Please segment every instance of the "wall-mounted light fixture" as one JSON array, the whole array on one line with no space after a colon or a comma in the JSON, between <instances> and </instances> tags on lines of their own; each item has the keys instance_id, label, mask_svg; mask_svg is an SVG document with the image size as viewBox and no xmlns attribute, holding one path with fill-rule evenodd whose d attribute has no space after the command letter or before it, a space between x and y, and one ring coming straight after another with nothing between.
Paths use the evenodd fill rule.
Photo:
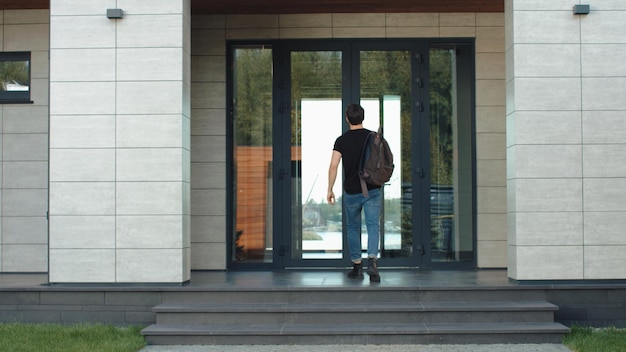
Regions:
<instances>
[{"instance_id":1,"label":"wall-mounted light fixture","mask_svg":"<svg viewBox=\"0 0 626 352\"><path fill-rule=\"evenodd\" d=\"M590 5L584 5L580 4L578 5L574 5L573 8L573 14L576 15L586 15L590 13Z\"/></svg>"},{"instance_id":2,"label":"wall-mounted light fixture","mask_svg":"<svg viewBox=\"0 0 626 352\"><path fill-rule=\"evenodd\" d=\"M123 10L118 8L113 8L115 9L107 9L107 18L112 19L119 19L123 18Z\"/></svg>"}]
</instances>

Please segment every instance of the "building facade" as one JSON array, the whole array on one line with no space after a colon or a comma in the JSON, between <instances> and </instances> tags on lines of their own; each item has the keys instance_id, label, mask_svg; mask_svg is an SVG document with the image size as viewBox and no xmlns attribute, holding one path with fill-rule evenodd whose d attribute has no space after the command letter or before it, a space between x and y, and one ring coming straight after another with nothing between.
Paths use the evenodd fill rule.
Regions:
<instances>
[{"instance_id":1,"label":"building facade","mask_svg":"<svg viewBox=\"0 0 626 352\"><path fill-rule=\"evenodd\" d=\"M311 160L329 158L333 140L346 126L329 127L331 141L307 140L305 131L333 123L320 117L325 108L340 121L345 103L360 99L367 111L380 111L379 122L398 121L385 127L387 137L397 133L397 183L389 186L389 209L381 265L442 268L508 268L509 278L521 281L626 279L624 266L626 238L621 230L626 209L626 170L618 163L624 152L626 68L623 61L626 6L619 1L568 1L506 0L499 12L358 12L227 14L194 11L193 1L52 0L43 8L7 8L2 11L2 53L29 53L29 95L27 100L2 103L2 162L0 272L47 272L51 283L181 283L189 280L191 271L346 266L340 239L329 252L326 231L341 233L341 215L328 215L319 201L309 202L315 186L325 188L325 169ZM388 79L386 90L366 91L369 74L380 68L381 58L390 72L408 72L403 76L376 76L373 83ZM434 135L450 141L438 144L448 155L434 161ZM331 89L307 91L305 82L313 76ZM304 236L315 228L325 239L321 249ZM445 103L436 104L440 75L449 94ZM266 97L255 104L239 105L248 94ZM442 197L450 196L448 211L432 207ZM589 4L589 14L575 14L572 6ZM450 110L447 120L433 120L434 112ZM249 92L243 82L262 87ZM306 181L316 168L321 177ZM318 72L310 68L323 61ZM262 73L248 73L250 66Z\"/></svg>"}]
</instances>

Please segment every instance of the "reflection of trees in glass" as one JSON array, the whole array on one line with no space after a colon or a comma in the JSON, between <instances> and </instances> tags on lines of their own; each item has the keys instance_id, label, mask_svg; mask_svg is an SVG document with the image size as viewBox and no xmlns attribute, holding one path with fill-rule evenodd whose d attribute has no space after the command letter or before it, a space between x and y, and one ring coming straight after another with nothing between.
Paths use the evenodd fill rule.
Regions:
<instances>
[{"instance_id":1,"label":"reflection of trees in glass","mask_svg":"<svg viewBox=\"0 0 626 352\"><path fill-rule=\"evenodd\" d=\"M233 121L235 170L236 174L233 185L233 200L236 205L235 219L236 237L234 238L235 260L239 261L254 260L264 260L266 255L265 250L268 244L265 233L268 222L267 204L270 203L266 181L268 164L271 160L266 155L272 143L272 50L261 47L243 47L235 50L233 65Z\"/></svg>"},{"instance_id":2,"label":"reflection of trees in glass","mask_svg":"<svg viewBox=\"0 0 626 352\"><path fill-rule=\"evenodd\" d=\"M292 52L291 59L291 96L292 105L291 107L292 127L291 141L292 145L301 145L301 138L300 123L296 119L300 119L301 103L303 99L338 99L341 95L342 82L341 65L342 56L341 52L331 51L304 51L302 52Z\"/></svg>"},{"instance_id":3,"label":"reflection of trees in glass","mask_svg":"<svg viewBox=\"0 0 626 352\"><path fill-rule=\"evenodd\" d=\"M27 87L29 84L29 70L28 61L0 61L0 78L1 82L0 86L0 90L3 91L7 90L7 84L16 84Z\"/></svg>"},{"instance_id":4,"label":"reflection of trees in glass","mask_svg":"<svg viewBox=\"0 0 626 352\"><path fill-rule=\"evenodd\" d=\"M236 146L272 146L272 101L273 85L272 48L266 47L244 47L236 49L234 64L234 134ZM360 72L361 98L379 99L386 95L399 95L401 99L401 144L403 159L396 162L402 185L410 185L412 181L412 142L411 51L360 51ZM430 120L430 176L432 184L451 185L453 174L453 142L452 137L454 62L455 51L442 48L430 48L429 68ZM294 119L299 117L301 99L330 98L335 99L342 94L342 56L340 51L302 51L292 53L290 58L291 70L291 110L292 126L291 145L300 145L300 132ZM399 220L402 231L402 243L412 243L410 206L403 206L400 201L388 199L385 207L391 211L389 219ZM318 204L322 220L331 223L341 220L340 207Z\"/></svg>"},{"instance_id":5,"label":"reflection of trees in glass","mask_svg":"<svg viewBox=\"0 0 626 352\"><path fill-rule=\"evenodd\" d=\"M401 152L404 157L403 161L398 160L396 167L401 167L402 183L407 182L411 182L412 168L410 160L411 150L411 55L410 51L364 51L360 53L361 57L361 66L360 70L361 74L361 98L381 98L385 95L399 95L401 98L401 131Z\"/></svg>"},{"instance_id":6,"label":"reflection of trees in glass","mask_svg":"<svg viewBox=\"0 0 626 352\"><path fill-rule=\"evenodd\" d=\"M412 225L412 214L413 212L411 207L402 205L402 213L401 236L403 247L403 249L408 248L412 248L413 244ZM411 254L407 253L407 256Z\"/></svg>"},{"instance_id":7,"label":"reflection of trees in glass","mask_svg":"<svg viewBox=\"0 0 626 352\"><path fill-rule=\"evenodd\" d=\"M455 52L453 50L439 49L430 49L430 113L431 129L430 134L431 172L431 183L439 185L451 185L453 182L453 164L452 117L453 113L452 98L452 89L453 79L452 74L453 56Z\"/></svg>"},{"instance_id":8,"label":"reflection of trees in glass","mask_svg":"<svg viewBox=\"0 0 626 352\"><path fill-rule=\"evenodd\" d=\"M234 131L236 144L241 146L245 145L252 146L272 146L272 48L242 48L236 50L233 70L234 84Z\"/></svg>"},{"instance_id":9,"label":"reflection of trees in glass","mask_svg":"<svg viewBox=\"0 0 626 352\"><path fill-rule=\"evenodd\" d=\"M401 172L401 185L410 185L412 181L411 144L411 128L412 124L411 115L411 51L361 51L360 56L360 71L361 99L371 98L380 99L386 95L400 96L401 107L400 116L401 139L400 144L402 160L393 160L396 164L396 172ZM411 208L402 205L402 199L385 199L385 222L391 222L391 229L399 228L401 234L402 252L399 256L408 256L412 247L412 217ZM389 251L386 255L392 256L399 255Z\"/></svg>"},{"instance_id":10,"label":"reflection of trees in glass","mask_svg":"<svg viewBox=\"0 0 626 352\"><path fill-rule=\"evenodd\" d=\"M441 48L430 48L430 132L431 184L436 193L435 197L439 198L443 196L442 190L448 185L453 185L453 156L454 152L453 133L454 104L453 99L454 90L455 51ZM431 241L430 245L432 252L432 261L448 260L450 238L449 230L452 220L453 210L439 207L434 209L431 203ZM431 200L433 192L431 187Z\"/></svg>"}]
</instances>

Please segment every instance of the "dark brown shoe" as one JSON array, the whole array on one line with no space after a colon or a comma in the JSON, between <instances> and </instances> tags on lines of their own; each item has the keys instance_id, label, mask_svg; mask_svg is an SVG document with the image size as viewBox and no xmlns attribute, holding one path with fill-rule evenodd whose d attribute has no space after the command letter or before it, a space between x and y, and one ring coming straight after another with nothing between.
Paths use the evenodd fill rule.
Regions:
<instances>
[{"instance_id":1,"label":"dark brown shoe","mask_svg":"<svg viewBox=\"0 0 626 352\"><path fill-rule=\"evenodd\" d=\"M370 277L370 282L380 282L380 276L378 270L377 263L377 259L375 258L368 258L368 265L367 272Z\"/></svg>"},{"instance_id":2,"label":"dark brown shoe","mask_svg":"<svg viewBox=\"0 0 626 352\"><path fill-rule=\"evenodd\" d=\"M356 264L357 263L353 264L353 269L349 272L348 273L348 278L353 279L360 279L360 280L364 279L364 277L362 269L362 263Z\"/></svg>"}]
</instances>

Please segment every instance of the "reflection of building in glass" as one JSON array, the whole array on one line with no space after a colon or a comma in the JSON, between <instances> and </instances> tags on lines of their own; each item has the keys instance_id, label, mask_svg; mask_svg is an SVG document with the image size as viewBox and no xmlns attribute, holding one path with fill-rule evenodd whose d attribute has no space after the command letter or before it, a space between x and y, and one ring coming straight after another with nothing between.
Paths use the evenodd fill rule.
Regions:
<instances>
[{"instance_id":1,"label":"reflection of building in glass","mask_svg":"<svg viewBox=\"0 0 626 352\"><path fill-rule=\"evenodd\" d=\"M236 189L237 206L235 224L239 237L237 238L238 258L244 259L256 259L263 258L266 245L266 235L268 216L267 209L272 197L268 190L268 186L271 182L271 172L272 148L260 146L238 146L235 152L236 168L237 172Z\"/></svg>"},{"instance_id":2,"label":"reflection of building in glass","mask_svg":"<svg viewBox=\"0 0 626 352\"><path fill-rule=\"evenodd\" d=\"M272 166L273 148L266 146L237 146L235 153L237 175L236 184L236 209L235 230L238 235L236 242L238 260L249 260L262 259L267 255L266 250L271 249L272 237L272 214L270 210L272 206ZM300 153L300 147L295 146L291 148L294 162Z\"/></svg>"}]
</instances>

